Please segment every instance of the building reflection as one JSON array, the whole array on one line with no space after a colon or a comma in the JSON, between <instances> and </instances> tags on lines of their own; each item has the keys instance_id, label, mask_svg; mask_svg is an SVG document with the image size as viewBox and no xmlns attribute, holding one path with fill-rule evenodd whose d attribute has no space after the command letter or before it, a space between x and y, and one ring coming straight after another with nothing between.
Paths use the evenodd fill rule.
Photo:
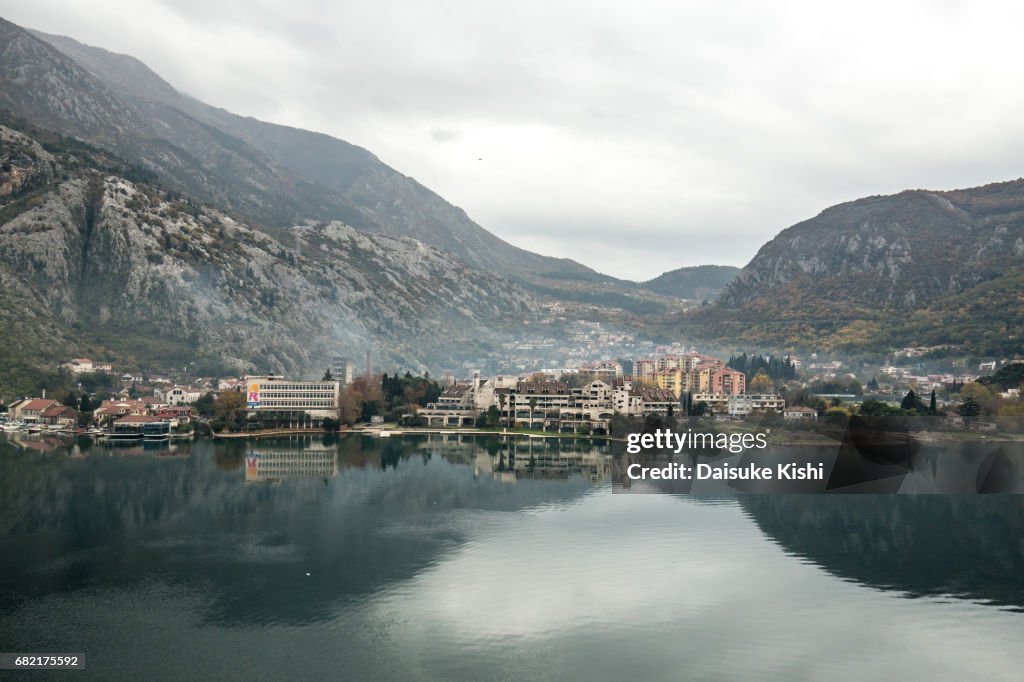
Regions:
<instances>
[{"instance_id":1,"label":"building reflection","mask_svg":"<svg viewBox=\"0 0 1024 682\"><path fill-rule=\"evenodd\" d=\"M63 434L57 434L42 432L35 433L25 432L8 432L5 436L6 441L19 449L43 453L47 453L70 448L75 444L74 436Z\"/></svg>"},{"instance_id":2,"label":"building reflection","mask_svg":"<svg viewBox=\"0 0 1024 682\"><path fill-rule=\"evenodd\" d=\"M21 450L42 453L62 452L73 458L80 458L99 452L116 456L138 456L142 455L168 457L189 457L192 442L160 441L156 442L106 443L98 444L91 436L68 434L12 432L4 435L6 442Z\"/></svg>"},{"instance_id":3,"label":"building reflection","mask_svg":"<svg viewBox=\"0 0 1024 682\"><path fill-rule=\"evenodd\" d=\"M613 462L610 449L605 443L598 444L583 440L571 439L550 440L529 438L525 439L510 439L499 443L497 448L476 447L472 463L475 477L486 477L503 482L512 483L522 480L567 480L573 476L581 476L594 483L609 479Z\"/></svg>"},{"instance_id":4,"label":"building reflection","mask_svg":"<svg viewBox=\"0 0 1024 682\"><path fill-rule=\"evenodd\" d=\"M426 463L435 458L454 465L472 467L475 476L511 483L522 479L567 480L574 476L581 476L594 483L610 479L612 466L611 447L604 441L577 439L540 439L517 435L508 437L481 437L477 435L438 434L420 435L403 438L381 438L355 434L340 438L321 439L306 437L259 442L250 445L244 452L226 445L217 455L218 466L227 470L244 468L244 483L278 483L286 479L320 479L326 482L337 477L340 471L357 470L385 470L398 467L412 458Z\"/></svg>"},{"instance_id":5,"label":"building reflection","mask_svg":"<svg viewBox=\"0 0 1024 682\"><path fill-rule=\"evenodd\" d=\"M333 446L311 444L302 450L271 449L252 449L245 456L244 481L246 485L259 484L277 484L287 479L318 479L326 482L336 477L338 472L337 455L337 448Z\"/></svg>"}]
</instances>

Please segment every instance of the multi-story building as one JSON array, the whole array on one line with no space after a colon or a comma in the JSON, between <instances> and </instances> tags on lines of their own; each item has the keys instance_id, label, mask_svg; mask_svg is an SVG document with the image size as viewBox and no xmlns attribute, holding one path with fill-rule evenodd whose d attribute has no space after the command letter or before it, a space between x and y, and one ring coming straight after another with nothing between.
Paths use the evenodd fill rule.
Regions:
<instances>
[{"instance_id":1,"label":"multi-story building","mask_svg":"<svg viewBox=\"0 0 1024 682\"><path fill-rule=\"evenodd\" d=\"M657 372L657 361L652 359L639 359L633 362L633 379L638 382L649 384L653 384L656 370Z\"/></svg>"},{"instance_id":2,"label":"multi-story building","mask_svg":"<svg viewBox=\"0 0 1024 682\"><path fill-rule=\"evenodd\" d=\"M48 409L59 404L57 401L50 399L38 398L18 401L9 406L8 410L12 419L27 422L35 422L39 421L42 414Z\"/></svg>"},{"instance_id":3,"label":"multi-story building","mask_svg":"<svg viewBox=\"0 0 1024 682\"><path fill-rule=\"evenodd\" d=\"M695 393L692 398L694 405L703 402L714 415L726 415L742 417L757 413L782 413L785 408L785 400L780 396L772 394L754 395L740 395L721 393Z\"/></svg>"},{"instance_id":4,"label":"multi-story building","mask_svg":"<svg viewBox=\"0 0 1024 682\"><path fill-rule=\"evenodd\" d=\"M680 406L678 397L671 391L663 389L643 387L640 391L641 397L640 410L640 414L658 414L666 416L678 415Z\"/></svg>"},{"instance_id":5,"label":"multi-story building","mask_svg":"<svg viewBox=\"0 0 1024 682\"><path fill-rule=\"evenodd\" d=\"M353 367L353 362L351 358L343 356L335 356L332 360L331 374L334 379L340 381L342 386L347 386L352 383L354 374Z\"/></svg>"},{"instance_id":6,"label":"multi-story building","mask_svg":"<svg viewBox=\"0 0 1024 682\"><path fill-rule=\"evenodd\" d=\"M701 393L716 394L740 395L746 392L746 378L744 373L724 366L720 363L703 365L695 370L695 390Z\"/></svg>"},{"instance_id":7,"label":"multi-story building","mask_svg":"<svg viewBox=\"0 0 1024 682\"><path fill-rule=\"evenodd\" d=\"M785 408L785 401L781 396L773 394L742 395L728 394L726 409L730 416L746 417L752 414L782 413Z\"/></svg>"},{"instance_id":8,"label":"multi-story building","mask_svg":"<svg viewBox=\"0 0 1024 682\"><path fill-rule=\"evenodd\" d=\"M672 392L677 399L684 393L692 391L694 387L693 382L693 374L680 366L679 368L660 370L655 373L653 385L660 389Z\"/></svg>"},{"instance_id":9,"label":"multi-story building","mask_svg":"<svg viewBox=\"0 0 1024 682\"><path fill-rule=\"evenodd\" d=\"M277 375L245 376L247 410L250 417L267 412L278 413L290 418L307 414L315 425L327 418L337 419L341 384L339 380L302 381L288 379Z\"/></svg>"},{"instance_id":10,"label":"multi-story building","mask_svg":"<svg viewBox=\"0 0 1024 682\"><path fill-rule=\"evenodd\" d=\"M53 405L42 412L39 416L39 422L53 426L72 427L77 426L79 415L78 411L71 407L63 405Z\"/></svg>"}]
</instances>

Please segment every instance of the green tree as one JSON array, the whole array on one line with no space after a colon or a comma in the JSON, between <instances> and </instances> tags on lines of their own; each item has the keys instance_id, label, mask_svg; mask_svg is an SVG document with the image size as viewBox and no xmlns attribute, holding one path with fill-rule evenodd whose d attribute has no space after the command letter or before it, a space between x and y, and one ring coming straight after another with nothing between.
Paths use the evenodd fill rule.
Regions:
<instances>
[{"instance_id":1,"label":"green tree","mask_svg":"<svg viewBox=\"0 0 1024 682\"><path fill-rule=\"evenodd\" d=\"M908 411L914 411L922 413L926 411L922 402L916 395L912 388L904 397L901 403L901 409Z\"/></svg>"},{"instance_id":2,"label":"green tree","mask_svg":"<svg viewBox=\"0 0 1024 682\"><path fill-rule=\"evenodd\" d=\"M322 381L333 381L333 377L329 368L325 371L325 372L323 376Z\"/></svg>"},{"instance_id":3,"label":"green tree","mask_svg":"<svg viewBox=\"0 0 1024 682\"><path fill-rule=\"evenodd\" d=\"M930 397L929 414L933 415L937 415L937 402L936 393L934 389L932 389Z\"/></svg>"},{"instance_id":4,"label":"green tree","mask_svg":"<svg viewBox=\"0 0 1024 682\"><path fill-rule=\"evenodd\" d=\"M898 410L879 400L869 398L862 402L859 409L859 414L866 416L890 416L898 412Z\"/></svg>"},{"instance_id":5,"label":"green tree","mask_svg":"<svg viewBox=\"0 0 1024 682\"><path fill-rule=\"evenodd\" d=\"M216 414L215 407L215 396L209 392L202 396L192 405L197 414L206 417L211 417Z\"/></svg>"},{"instance_id":6,"label":"green tree","mask_svg":"<svg viewBox=\"0 0 1024 682\"><path fill-rule=\"evenodd\" d=\"M980 405L975 401L973 397L968 397L960 404L959 411L960 415L964 417L977 417L981 411Z\"/></svg>"}]
</instances>

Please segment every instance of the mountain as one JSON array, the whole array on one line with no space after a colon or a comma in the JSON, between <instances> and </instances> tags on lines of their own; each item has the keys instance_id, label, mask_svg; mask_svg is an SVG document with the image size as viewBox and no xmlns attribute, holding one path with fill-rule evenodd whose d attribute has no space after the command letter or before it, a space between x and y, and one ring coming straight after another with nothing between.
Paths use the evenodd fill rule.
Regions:
<instances>
[{"instance_id":1,"label":"mountain","mask_svg":"<svg viewBox=\"0 0 1024 682\"><path fill-rule=\"evenodd\" d=\"M701 265L702 266L685 267L666 272L654 279L640 284L642 288L664 295L687 299L704 300L715 300L741 270L732 266Z\"/></svg>"},{"instance_id":2,"label":"mountain","mask_svg":"<svg viewBox=\"0 0 1024 682\"><path fill-rule=\"evenodd\" d=\"M704 335L794 348L877 349L903 345L955 344L982 354L1020 348L1024 324L1024 179L967 189L951 191L912 190L889 196L875 196L831 207L815 217L784 230L766 244L726 288L715 304L688 317L684 323Z\"/></svg>"},{"instance_id":3,"label":"mountain","mask_svg":"<svg viewBox=\"0 0 1024 682\"><path fill-rule=\"evenodd\" d=\"M367 218L348 200L291 171L267 155L200 122L168 115L167 120L152 117L149 112L119 97L89 71L20 27L0 19L0 106L40 126L80 138L159 174L161 183L265 226L286 226L307 219L338 219L359 228L370 227Z\"/></svg>"},{"instance_id":4,"label":"mountain","mask_svg":"<svg viewBox=\"0 0 1024 682\"><path fill-rule=\"evenodd\" d=\"M215 204L250 221L269 232L307 220L338 220L365 232L412 237L453 254L471 266L498 272L525 282L552 275L555 288L565 276L598 282L616 282L571 260L546 257L510 245L476 224L462 211L412 179L387 166L367 150L326 135L239 116L184 95L136 59L79 43L69 38L28 31L0 19L0 44L7 45L0 54L0 105L28 119L111 150L126 159L156 171L169 186Z\"/></svg>"},{"instance_id":5,"label":"mountain","mask_svg":"<svg viewBox=\"0 0 1024 682\"><path fill-rule=\"evenodd\" d=\"M538 310L534 298L506 279L469 267L444 252L410 238L362 233L341 222L315 221L280 229L281 241L219 210L150 183L154 173L87 144L9 119L0 128L0 356L0 388L27 387L33 372L76 354L118 358L118 364L169 367L185 365L208 372L274 371L295 374L319 373L336 353L359 356L369 347L386 366L450 366L481 354Z\"/></svg>"}]
</instances>

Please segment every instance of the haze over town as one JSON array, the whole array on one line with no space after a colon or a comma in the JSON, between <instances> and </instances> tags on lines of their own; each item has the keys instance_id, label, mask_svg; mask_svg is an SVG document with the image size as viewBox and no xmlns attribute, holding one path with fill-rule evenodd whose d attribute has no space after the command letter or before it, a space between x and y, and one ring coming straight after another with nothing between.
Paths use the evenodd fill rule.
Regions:
<instances>
[{"instance_id":1,"label":"haze over town","mask_svg":"<svg viewBox=\"0 0 1024 682\"><path fill-rule=\"evenodd\" d=\"M1016 33L1024 8L1008 3L866 3L851 11L802 2L768 6L752 3L660 3L526 2L504 7L462 1L417 3L304 0L295 3L101 2L84 4L55 0L0 2L0 15L26 26L138 57L180 90L243 115L328 133L360 145L463 208L482 226L517 245L549 255L570 257L611 275L642 280L681 266L714 263L742 266L776 232L837 202L910 188L951 189L1018 177L1024 141L1024 94L1017 87Z\"/></svg>"}]
</instances>

